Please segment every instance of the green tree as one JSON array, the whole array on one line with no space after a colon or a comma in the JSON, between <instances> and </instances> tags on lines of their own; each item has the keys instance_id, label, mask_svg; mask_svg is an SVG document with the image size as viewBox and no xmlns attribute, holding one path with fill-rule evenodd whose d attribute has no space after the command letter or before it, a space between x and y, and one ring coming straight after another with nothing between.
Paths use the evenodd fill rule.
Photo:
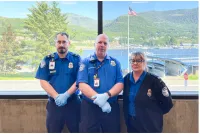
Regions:
<instances>
[{"instance_id":1,"label":"green tree","mask_svg":"<svg viewBox=\"0 0 200 134\"><path fill-rule=\"evenodd\" d=\"M173 46L177 44L177 41L176 40L172 35L169 40L169 44Z\"/></svg>"},{"instance_id":2,"label":"green tree","mask_svg":"<svg viewBox=\"0 0 200 134\"><path fill-rule=\"evenodd\" d=\"M23 47L21 45L20 40L19 42L13 30L11 25L9 24L4 26L6 27L5 31L2 34L2 39L0 41L0 68L1 72L5 73L8 72L13 72L17 65L23 64L25 63L25 59L23 57Z\"/></svg>"},{"instance_id":3,"label":"green tree","mask_svg":"<svg viewBox=\"0 0 200 134\"><path fill-rule=\"evenodd\" d=\"M55 49L54 43L55 45L54 38L56 33L61 32L65 32L70 33L70 34L73 38L75 34L73 31L71 34L68 28L67 16L66 14L62 14L57 2L53 2L50 4L49 4L46 2L37 2L36 5L29 9L29 10L31 13L25 21L25 27L28 31L28 33L30 36L31 37L29 43L31 43L33 48L37 51L35 51L34 61L36 60L37 62L33 64L39 63L44 56L56 50Z\"/></svg>"}]
</instances>

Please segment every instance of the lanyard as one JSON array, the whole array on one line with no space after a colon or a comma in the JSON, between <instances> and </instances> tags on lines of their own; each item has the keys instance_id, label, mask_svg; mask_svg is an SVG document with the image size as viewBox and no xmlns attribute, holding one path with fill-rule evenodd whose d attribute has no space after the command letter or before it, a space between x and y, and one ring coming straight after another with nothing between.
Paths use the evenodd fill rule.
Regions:
<instances>
[{"instance_id":1,"label":"lanyard","mask_svg":"<svg viewBox=\"0 0 200 134\"><path fill-rule=\"evenodd\" d=\"M94 65L95 67L95 73L94 77L97 78L98 70L99 69L103 66L104 62L104 60L97 68L95 63Z\"/></svg>"}]
</instances>

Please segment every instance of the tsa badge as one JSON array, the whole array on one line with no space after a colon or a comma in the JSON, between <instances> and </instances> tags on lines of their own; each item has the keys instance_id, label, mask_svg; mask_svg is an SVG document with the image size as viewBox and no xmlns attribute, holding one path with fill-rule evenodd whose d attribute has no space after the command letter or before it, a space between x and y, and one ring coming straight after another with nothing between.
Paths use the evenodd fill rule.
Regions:
<instances>
[{"instance_id":1,"label":"tsa badge","mask_svg":"<svg viewBox=\"0 0 200 134\"><path fill-rule=\"evenodd\" d=\"M163 96L168 97L169 97L169 93L167 87L164 87L162 90L162 92Z\"/></svg>"},{"instance_id":2,"label":"tsa badge","mask_svg":"<svg viewBox=\"0 0 200 134\"><path fill-rule=\"evenodd\" d=\"M44 68L46 64L45 60L42 60L40 64L40 68Z\"/></svg>"},{"instance_id":3,"label":"tsa badge","mask_svg":"<svg viewBox=\"0 0 200 134\"><path fill-rule=\"evenodd\" d=\"M73 63L71 61L68 66L68 68L73 68Z\"/></svg>"},{"instance_id":4,"label":"tsa badge","mask_svg":"<svg viewBox=\"0 0 200 134\"><path fill-rule=\"evenodd\" d=\"M85 67L84 63L83 65L82 63L79 68L79 71L83 71Z\"/></svg>"},{"instance_id":5,"label":"tsa badge","mask_svg":"<svg viewBox=\"0 0 200 134\"><path fill-rule=\"evenodd\" d=\"M148 89L147 94L150 98L152 95L152 90L150 89Z\"/></svg>"},{"instance_id":6,"label":"tsa badge","mask_svg":"<svg viewBox=\"0 0 200 134\"><path fill-rule=\"evenodd\" d=\"M112 60L110 64L113 66L117 66L116 65L115 61Z\"/></svg>"}]
</instances>

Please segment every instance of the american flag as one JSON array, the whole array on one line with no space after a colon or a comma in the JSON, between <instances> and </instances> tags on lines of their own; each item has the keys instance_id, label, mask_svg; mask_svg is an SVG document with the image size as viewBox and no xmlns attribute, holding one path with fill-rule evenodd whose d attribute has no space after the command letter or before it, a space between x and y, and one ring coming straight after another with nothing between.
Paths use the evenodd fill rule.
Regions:
<instances>
[{"instance_id":1,"label":"american flag","mask_svg":"<svg viewBox=\"0 0 200 134\"><path fill-rule=\"evenodd\" d=\"M128 15L129 14L130 15L137 16L136 12L134 11L129 7Z\"/></svg>"}]
</instances>

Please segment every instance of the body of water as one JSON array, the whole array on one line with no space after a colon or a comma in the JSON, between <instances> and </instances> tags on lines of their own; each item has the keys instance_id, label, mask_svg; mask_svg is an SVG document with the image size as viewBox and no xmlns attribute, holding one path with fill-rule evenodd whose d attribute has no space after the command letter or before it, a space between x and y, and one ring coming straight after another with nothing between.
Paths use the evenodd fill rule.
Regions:
<instances>
[{"instance_id":1,"label":"body of water","mask_svg":"<svg viewBox=\"0 0 200 134\"><path fill-rule=\"evenodd\" d=\"M199 58L198 53L198 49L194 49L195 48L191 49L133 49L129 50L130 54L132 52L140 51L144 52L147 56L153 56L162 58L173 59L180 61L187 64L188 65L193 65L198 66ZM113 50L108 50L108 55L109 55L117 59L118 59L121 64L122 69L127 69L128 67L128 50L126 49L111 49ZM83 59L91 54L93 54L95 50L84 50L82 55L81 56Z\"/></svg>"}]
</instances>

